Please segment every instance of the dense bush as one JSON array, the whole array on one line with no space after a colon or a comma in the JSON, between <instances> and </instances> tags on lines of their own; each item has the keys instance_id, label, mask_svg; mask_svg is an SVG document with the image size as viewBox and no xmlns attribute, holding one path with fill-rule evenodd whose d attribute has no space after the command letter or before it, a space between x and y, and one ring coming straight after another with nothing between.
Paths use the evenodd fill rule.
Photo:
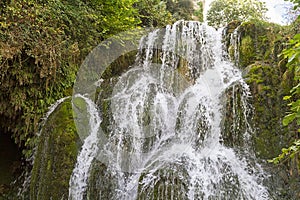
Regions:
<instances>
[{"instance_id":1,"label":"dense bush","mask_svg":"<svg viewBox=\"0 0 300 200\"><path fill-rule=\"evenodd\" d=\"M37 130L40 119L46 111L48 107L58 99L71 93L77 70L86 54L101 41L113 34L135 27L140 21L137 15L137 11L131 6L136 2L132 0L118 1L96 1L66 0L35 1L31 0L19 0L21 1L2 2L0 18L0 117L0 126L8 132L12 133L16 143L23 147L28 145L32 142L31 138Z\"/></svg>"}]
</instances>

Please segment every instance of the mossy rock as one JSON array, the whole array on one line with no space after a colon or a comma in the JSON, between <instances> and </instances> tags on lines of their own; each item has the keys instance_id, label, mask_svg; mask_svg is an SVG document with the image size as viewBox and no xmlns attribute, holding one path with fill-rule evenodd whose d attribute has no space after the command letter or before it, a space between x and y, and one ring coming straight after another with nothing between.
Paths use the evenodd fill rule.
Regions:
<instances>
[{"instance_id":1,"label":"mossy rock","mask_svg":"<svg viewBox=\"0 0 300 200\"><path fill-rule=\"evenodd\" d=\"M284 95L285 94L289 94L291 88L293 87L294 83L294 73L288 70L287 71L286 70L282 76L282 78L281 85L280 85L283 90Z\"/></svg>"},{"instance_id":2,"label":"mossy rock","mask_svg":"<svg viewBox=\"0 0 300 200\"><path fill-rule=\"evenodd\" d=\"M237 27L239 27L241 23L240 21L233 21L229 23L225 28L223 34L223 42L227 48L228 49L229 49L231 41L231 35L233 34Z\"/></svg>"},{"instance_id":3,"label":"mossy rock","mask_svg":"<svg viewBox=\"0 0 300 200\"><path fill-rule=\"evenodd\" d=\"M241 39L240 54L240 65L243 66L247 66L252 63L255 57L255 50L254 43L251 37L249 35Z\"/></svg>"},{"instance_id":4,"label":"mossy rock","mask_svg":"<svg viewBox=\"0 0 300 200\"><path fill-rule=\"evenodd\" d=\"M188 183L186 179L188 178L188 174L186 170L181 166L177 164L167 164L163 168L159 169L152 174L148 172L142 173L139 179L139 184L138 191L137 200L156 199L173 199L184 200L188 199L187 195L188 187ZM146 183L144 186L144 182Z\"/></svg>"},{"instance_id":5,"label":"mossy rock","mask_svg":"<svg viewBox=\"0 0 300 200\"><path fill-rule=\"evenodd\" d=\"M230 57L239 67L243 69L257 61L263 61L267 63L277 63L279 60L278 56L281 52L284 47L282 46L286 40L286 32L283 27L275 24L256 20L257 21L242 22L235 30L231 30L239 23L228 24L231 26L225 29L225 45ZM230 41L234 32L237 34L238 41L236 44L232 44L232 41ZM238 48L238 56L235 56L232 51L234 48ZM233 46L236 45L236 47Z\"/></svg>"},{"instance_id":6,"label":"mossy rock","mask_svg":"<svg viewBox=\"0 0 300 200\"><path fill-rule=\"evenodd\" d=\"M109 65L105 70L101 76L104 79L108 79L112 77L119 76L124 72L132 65L134 64L136 53L137 55L137 50L135 50L122 55Z\"/></svg>"},{"instance_id":7,"label":"mossy rock","mask_svg":"<svg viewBox=\"0 0 300 200\"><path fill-rule=\"evenodd\" d=\"M32 171L30 187L30 199L48 200L49 199L68 199L69 180L75 164L80 145L79 138L76 131L76 127L73 119L71 99L69 98L59 105L51 115L49 116L41 130Z\"/></svg>"},{"instance_id":8,"label":"mossy rock","mask_svg":"<svg viewBox=\"0 0 300 200\"><path fill-rule=\"evenodd\" d=\"M114 196L117 184L117 179L116 177L112 175L112 173L107 170L107 166L99 161L95 159L92 164L89 179L86 195L87 199L99 200L104 199L110 199Z\"/></svg>"},{"instance_id":9,"label":"mossy rock","mask_svg":"<svg viewBox=\"0 0 300 200\"><path fill-rule=\"evenodd\" d=\"M283 100L284 90L281 85L281 74L277 65L275 65L263 62L256 62L246 68L246 75L245 75L247 83L249 84L252 95L252 104L254 109L253 122L253 126L255 129L255 148L256 152L259 157L264 159L268 159L272 158L276 156L280 153L280 149L288 142L283 139L283 136L289 131L284 127L283 127L281 122L284 115L287 110L286 104Z\"/></svg>"},{"instance_id":10,"label":"mossy rock","mask_svg":"<svg viewBox=\"0 0 300 200\"><path fill-rule=\"evenodd\" d=\"M241 96L243 89L239 82L234 82L231 86L227 88L223 95L225 99L225 104L223 112L224 112L224 118L222 122L222 127L221 131L222 139L224 145L233 148L240 148L244 147L245 143L245 135L244 135L247 130L247 118L243 115L248 111L246 111L242 101L243 96Z\"/></svg>"}]
</instances>

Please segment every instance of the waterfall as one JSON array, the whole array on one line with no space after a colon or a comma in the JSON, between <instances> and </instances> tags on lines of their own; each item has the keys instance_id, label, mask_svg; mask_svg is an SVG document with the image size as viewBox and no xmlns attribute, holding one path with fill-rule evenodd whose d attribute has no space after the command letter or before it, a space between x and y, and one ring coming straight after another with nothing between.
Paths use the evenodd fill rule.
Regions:
<instances>
[{"instance_id":1,"label":"waterfall","mask_svg":"<svg viewBox=\"0 0 300 200\"><path fill-rule=\"evenodd\" d=\"M70 181L69 199L86 199L88 187L96 187L89 180L92 163L95 159L106 166L104 175L100 177L111 186L110 191L102 191L101 187L106 188L106 185L97 185L102 192L93 195L101 199L129 200L137 199L271 199L268 191L263 183L266 175L254 156L251 140L253 132L248 121L251 110L248 100L251 95L248 86L244 81L240 70L228 60L222 44L222 31L197 22L181 20L163 29L155 30L141 39L135 63L129 70L121 75L113 88L112 94L104 100L110 100L109 108L111 115L106 129L107 142L99 144L98 132L101 121L99 117L105 110L97 110L91 100L82 96L88 105L88 113L90 113L89 134L85 139ZM229 144L234 141L226 141L226 135L239 135L241 144ZM231 91L232 104L226 112L226 96ZM233 118L239 113L239 120L225 118L225 112L234 114ZM229 133L224 133L223 127L225 123L230 124ZM102 100L98 98L98 106L101 107Z\"/></svg>"},{"instance_id":2,"label":"waterfall","mask_svg":"<svg viewBox=\"0 0 300 200\"><path fill-rule=\"evenodd\" d=\"M76 95L75 98L82 98L85 102L87 106L87 111L89 114L89 120L87 130L88 128L89 135L84 139L84 143L82 147L81 151L77 158L77 162L75 168L72 173L69 185L70 185L69 190L69 199L79 200L80 199L84 199L84 193L86 190L88 177L89 175L89 170L90 166L98 151L97 140L98 142L98 129L100 125L101 121L99 114L95 105L91 100L81 95Z\"/></svg>"}]
</instances>

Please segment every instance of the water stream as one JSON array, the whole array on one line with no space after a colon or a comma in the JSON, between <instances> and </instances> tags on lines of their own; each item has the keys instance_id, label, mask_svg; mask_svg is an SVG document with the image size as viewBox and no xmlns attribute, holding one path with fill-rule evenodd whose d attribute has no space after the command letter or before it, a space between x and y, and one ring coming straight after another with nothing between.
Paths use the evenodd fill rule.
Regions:
<instances>
[{"instance_id":1,"label":"water stream","mask_svg":"<svg viewBox=\"0 0 300 200\"><path fill-rule=\"evenodd\" d=\"M87 104L90 120L88 127L89 133L85 140L70 181L69 199L85 199L89 197L88 187L96 187L90 180L92 166L92 162L96 160L106 165L105 172L108 176L99 176L99 178L111 177L103 181L112 184L110 191L102 191L100 186L99 192L98 199L132 200L137 199L240 199L271 199L268 191L263 182L266 175L256 160L252 149L251 138L253 131L248 120L251 107L248 102L250 95L249 89L242 77L241 73L227 58L222 46L222 31L197 22L180 21L161 30L155 30L141 39L139 49L135 63L130 69L119 78L113 89L112 95L107 98L110 102L111 120L106 132L107 142L100 142L104 136L99 132L102 113L107 111L99 109L102 102L99 98L97 106L88 98L81 96ZM237 131L242 141L236 145L226 145L223 134L224 123L231 123L232 131ZM230 111L234 117L239 111L241 120L230 120L225 118L226 93L231 89L233 102Z\"/></svg>"}]
</instances>

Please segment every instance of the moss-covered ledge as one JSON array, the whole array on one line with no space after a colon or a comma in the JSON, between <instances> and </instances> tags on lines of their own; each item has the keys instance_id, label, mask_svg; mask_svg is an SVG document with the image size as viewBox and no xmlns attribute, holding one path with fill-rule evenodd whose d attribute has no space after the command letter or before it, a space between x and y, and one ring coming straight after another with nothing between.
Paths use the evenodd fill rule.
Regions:
<instances>
[{"instance_id":1,"label":"moss-covered ledge","mask_svg":"<svg viewBox=\"0 0 300 200\"><path fill-rule=\"evenodd\" d=\"M71 97L59 105L49 117L42 128L38 143L32 172L30 190L30 199L48 200L49 199L67 199L68 197L69 180L76 161L78 151L80 147L80 141L76 131L76 127L73 119Z\"/></svg>"},{"instance_id":2,"label":"moss-covered ledge","mask_svg":"<svg viewBox=\"0 0 300 200\"><path fill-rule=\"evenodd\" d=\"M263 160L271 159L277 156L281 152L281 148L288 146L294 133L288 127L283 127L282 120L288 110L287 102L283 100L284 96L289 94L290 89L294 86L293 76L286 66L287 60L280 55L290 37L297 31L297 25L287 26L280 26L272 23L256 21L242 23L232 22L224 32L224 38L225 46L231 60L241 69L252 94L251 103L254 109L252 121L252 126L255 130L253 140L256 156ZM299 198L299 173L296 169L296 163L289 162L289 163L276 166L263 162L266 168L271 175L270 180L270 189L277 192L278 196L282 199L294 199Z\"/></svg>"},{"instance_id":3,"label":"moss-covered ledge","mask_svg":"<svg viewBox=\"0 0 300 200\"><path fill-rule=\"evenodd\" d=\"M286 27L277 24L256 20L252 21L240 23L235 21L230 23L224 32L224 40L227 51L232 61L233 61L242 69L243 69L257 61L263 61L267 63L278 63L280 60L279 55L284 47L285 43L288 39L290 30Z\"/></svg>"},{"instance_id":4,"label":"moss-covered ledge","mask_svg":"<svg viewBox=\"0 0 300 200\"><path fill-rule=\"evenodd\" d=\"M283 137L288 131L286 127L283 127L281 122L284 115L287 109L286 104L283 100L283 96L285 95L285 86L281 85L282 79L281 74L278 67L267 63L257 61L251 65L250 65L244 70L248 73L245 73L247 83L249 84L252 95L252 104L255 110L253 118L256 135L255 140L255 144L256 152L258 156L265 159L269 159L275 157L280 151L280 149L288 142Z\"/></svg>"},{"instance_id":5,"label":"moss-covered ledge","mask_svg":"<svg viewBox=\"0 0 300 200\"><path fill-rule=\"evenodd\" d=\"M280 153L281 148L288 143L284 136L288 131L286 127L283 127L281 121L287 110L286 102L283 100L283 96L287 95L292 86L291 76L287 71L286 62L280 55L288 38L292 31L290 28L267 22L255 20L241 23L236 21L229 24L224 31L224 40L226 48L230 58L239 68L243 70L243 74L250 88L252 96L252 104L254 109L253 120L256 135L254 143L257 155L261 158L265 159L269 159L274 157Z\"/></svg>"}]
</instances>

